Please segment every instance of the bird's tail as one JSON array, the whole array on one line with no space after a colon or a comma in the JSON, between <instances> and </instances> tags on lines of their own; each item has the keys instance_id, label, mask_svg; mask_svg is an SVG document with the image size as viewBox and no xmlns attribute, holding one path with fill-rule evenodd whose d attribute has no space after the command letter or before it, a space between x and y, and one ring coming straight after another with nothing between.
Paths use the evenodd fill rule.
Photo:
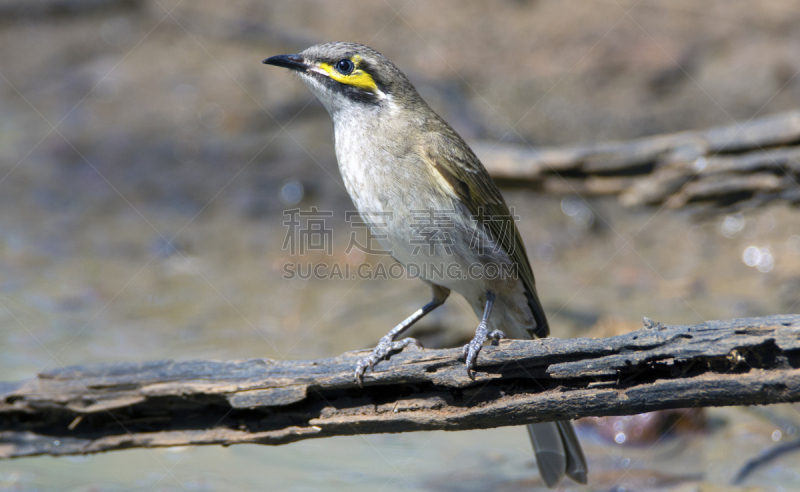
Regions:
<instances>
[{"instance_id":1,"label":"bird's tail","mask_svg":"<svg viewBox=\"0 0 800 492\"><path fill-rule=\"evenodd\" d=\"M541 477L548 488L556 487L561 481L565 475L579 483L586 484L588 471L587 463L580 444L570 421L561 421L527 425Z\"/></svg>"}]
</instances>

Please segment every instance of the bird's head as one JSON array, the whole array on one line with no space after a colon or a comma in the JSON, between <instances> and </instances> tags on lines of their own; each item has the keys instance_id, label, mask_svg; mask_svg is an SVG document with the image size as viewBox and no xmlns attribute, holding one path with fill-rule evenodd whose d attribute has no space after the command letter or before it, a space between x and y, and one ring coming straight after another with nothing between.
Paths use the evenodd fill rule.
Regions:
<instances>
[{"instance_id":1,"label":"bird's head","mask_svg":"<svg viewBox=\"0 0 800 492\"><path fill-rule=\"evenodd\" d=\"M369 47L354 43L334 42L312 46L298 54L272 56L264 60L263 63L287 68L298 73L314 94L332 115L344 110L377 109L384 105L393 103L412 102L419 98L413 86L401 71L385 57Z\"/></svg>"}]
</instances>

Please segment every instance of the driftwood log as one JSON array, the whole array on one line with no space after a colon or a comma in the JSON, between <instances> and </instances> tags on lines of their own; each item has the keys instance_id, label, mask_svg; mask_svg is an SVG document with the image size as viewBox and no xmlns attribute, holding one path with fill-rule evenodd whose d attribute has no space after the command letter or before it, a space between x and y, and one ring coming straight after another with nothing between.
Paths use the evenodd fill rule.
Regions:
<instances>
[{"instance_id":1,"label":"driftwood log","mask_svg":"<svg viewBox=\"0 0 800 492\"><path fill-rule=\"evenodd\" d=\"M793 111L702 131L688 131L621 142L601 143L575 147L539 148L508 144L482 143L474 147L492 176L502 184L531 186L540 191L558 194L603 195L617 195L625 206L666 206L670 208L691 207L700 212L740 210L778 200L800 206L800 111Z\"/></svg>"},{"instance_id":2,"label":"driftwood log","mask_svg":"<svg viewBox=\"0 0 800 492\"><path fill-rule=\"evenodd\" d=\"M591 416L620 415L684 407L764 404L800 401L800 314L708 322L690 326L668 326L645 319L645 326L637 331L605 339L506 341L482 351L475 381L467 378L459 350L406 350L376 365L375 372L367 372L363 389L353 382L353 367L363 351L318 361L277 361L262 359L231 361L167 361L79 366L46 372L29 381L0 383L0 457L82 454L138 447L239 443L284 444L303 439L356 434L432 430L476 429Z\"/></svg>"}]
</instances>

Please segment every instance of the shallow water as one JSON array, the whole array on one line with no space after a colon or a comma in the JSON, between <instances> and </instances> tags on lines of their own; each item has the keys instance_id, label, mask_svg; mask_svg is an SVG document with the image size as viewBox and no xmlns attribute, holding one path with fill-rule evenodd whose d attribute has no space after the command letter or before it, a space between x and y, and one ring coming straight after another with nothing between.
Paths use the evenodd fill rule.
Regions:
<instances>
[{"instance_id":1,"label":"shallow water","mask_svg":"<svg viewBox=\"0 0 800 492\"><path fill-rule=\"evenodd\" d=\"M282 249L286 233L281 210L256 221L223 211L194 217L145 209L163 231L180 231L176 238L158 232L139 216L89 207L79 214L32 205L0 218L3 239L3 351L0 368L4 380L32 377L43 369L93 361L266 357L284 359L325 357L373 345L388 329L428 299L427 287L415 280L284 280L282 265L298 259ZM709 319L790 311L797 291L790 288L800 272L800 255L789 238L800 234L794 212L778 207L746 216L742 229L733 235L724 218L697 224L671 213L630 212L609 199L584 203L593 213L592 225L564 213L566 199L533 197L521 190L505 193L522 215L520 226L532 258L540 293L557 336L601 335L636 326L642 315L667 323L694 323ZM268 484L273 490L311 490L337 488L352 490L513 490L538 483L529 443L522 428L485 431L350 437L298 443L274 448L251 446L126 451L79 458L33 458L0 463L0 484L10 489L123 490L247 490ZM800 413L787 409L785 420L753 415L738 409L709 410L713 424L707 433L667 437L655 444L630 448L606 442L587 428L581 434L592 469L592 489L670 487L688 483L726 484L739 464L775 443L771 437L786 422L799 423ZM427 346L454 346L470 338L476 322L465 301L454 295L443 308L418 324ZM794 484L798 458L791 454L753 476L750 483ZM351 225L336 220L332 257L317 253L302 260L361 262L342 253ZM767 273L744 263L744 251L752 245L769 249L775 264Z\"/></svg>"}]
</instances>

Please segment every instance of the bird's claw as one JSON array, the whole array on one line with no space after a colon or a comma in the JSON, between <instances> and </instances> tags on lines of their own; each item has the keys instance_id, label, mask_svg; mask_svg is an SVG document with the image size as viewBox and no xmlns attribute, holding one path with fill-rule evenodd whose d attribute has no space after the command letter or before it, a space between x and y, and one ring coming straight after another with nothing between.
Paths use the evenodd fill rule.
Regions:
<instances>
[{"instance_id":1,"label":"bird's claw","mask_svg":"<svg viewBox=\"0 0 800 492\"><path fill-rule=\"evenodd\" d=\"M474 380L474 376L472 372L472 368L477 359L477 357L481 349L482 343L477 345L474 344L475 340L473 339L470 343L466 344L464 348L464 355L466 364L466 368L467 374L470 379Z\"/></svg>"},{"instance_id":2,"label":"bird's claw","mask_svg":"<svg viewBox=\"0 0 800 492\"><path fill-rule=\"evenodd\" d=\"M367 367L373 368L373 364L370 359L371 355L369 357L361 359L357 362L354 375L355 376L355 380L359 387L363 387L363 376L365 372Z\"/></svg>"},{"instance_id":3,"label":"bird's claw","mask_svg":"<svg viewBox=\"0 0 800 492\"><path fill-rule=\"evenodd\" d=\"M359 387L363 387L363 377L367 368L374 371L374 365L378 362L386 357L391 352L401 350L407 346L412 344L419 348L423 348L421 344L414 338L407 338L397 341L392 340L390 336L384 336L373 350L370 355L357 361L354 374L355 380Z\"/></svg>"},{"instance_id":4,"label":"bird's claw","mask_svg":"<svg viewBox=\"0 0 800 492\"><path fill-rule=\"evenodd\" d=\"M472 369L476 364L478 356L486 340L498 340L503 338L507 338L503 332L498 329L488 333L488 328L485 323L482 322L476 331L475 337L467 344L463 348L463 354L465 359L467 374L470 379L474 380L474 376Z\"/></svg>"}]
</instances>

